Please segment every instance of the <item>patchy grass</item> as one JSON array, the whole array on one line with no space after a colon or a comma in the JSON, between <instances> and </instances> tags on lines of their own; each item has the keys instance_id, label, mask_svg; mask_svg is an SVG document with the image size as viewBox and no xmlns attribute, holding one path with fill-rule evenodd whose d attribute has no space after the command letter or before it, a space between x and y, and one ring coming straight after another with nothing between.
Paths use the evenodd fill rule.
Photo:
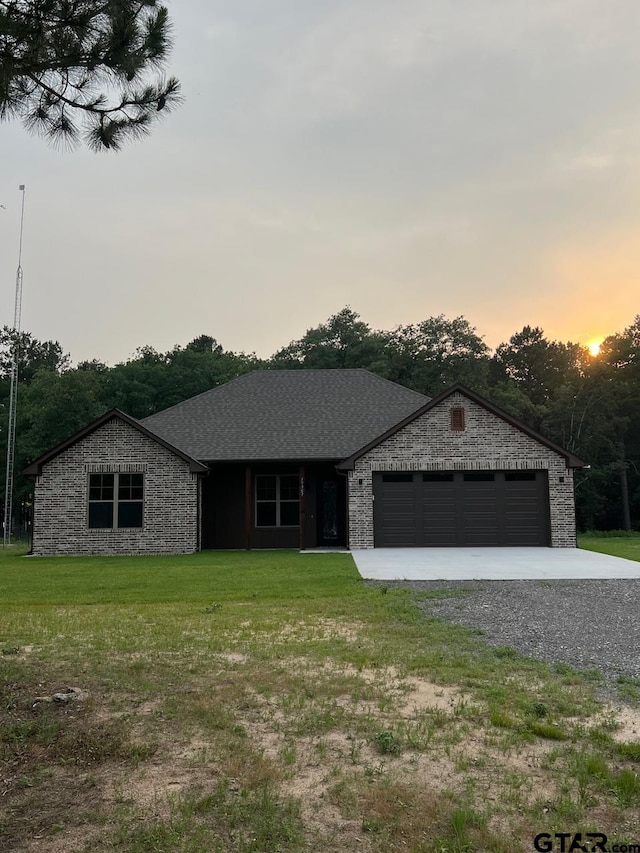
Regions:
<instances>
[{"instance_id":1,"label":"patchy grass","mask_svg":"<svg viewBox=\"0 0 640 853\"><path fill-rule=\"evenodd\" d=\"M1 834L6 851L226 851L245 853L264 851L491 851L501 853L529 850L535 833L592 826L622 841L640 840L640 800L636 722L602 706L596 697L597 679L523 657L509 647L490 649L476 633L424 616L407 590L362 584L348 554L301 555L293 552L205 553L182 557L31 559L12 549L0 555L0 673ZM75 686L87 694L70 702L51 702L53 694Z\"/></svg>"}]
</instances>

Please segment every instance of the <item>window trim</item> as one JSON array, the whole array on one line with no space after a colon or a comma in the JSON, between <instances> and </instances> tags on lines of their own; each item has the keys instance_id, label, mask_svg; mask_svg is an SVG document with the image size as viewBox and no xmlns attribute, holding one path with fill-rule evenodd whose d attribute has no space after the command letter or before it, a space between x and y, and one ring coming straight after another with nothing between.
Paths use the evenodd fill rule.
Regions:
<instances>
[{"instance_id":1,"label":"window trim","mask_svg":"<svg viewBox=\"0 0 640 853\"><path fill-rule=\"evenodd\" d=\"M254 480L254 525L256 529L295 529L300 527L300 477L296 474L256 474ZM260 478L275 478L276 491L274 499L258 499L258 482ZM258 504L272 504L275 503L276 513L276 524L258 524ZM283 503L288 504L296 504L298 507L298 524L281 524L281 506ZM297 499L281 498L281 478L295 478L297 482Z\"/></svg>"},{"instance_id":2,"label":"window trim","mask_svg":"<svg viewBox=\"0 0 640 853\"><path fill-rule=\"evenodd\" d=\"M88 530L142 530L144 526L145 488L145 476L143 472L136 471L134 472L89 472L87 479L87 511L86 522ZM111 500L91 499L91 477L113 477L112 488L113 496ZM121 476L130 477L139 476L141 479L142 497L138 499L120 499L119 494ZM110 504L112 509L112 524L108 526L95 526L91 525L90 509L92 504ZM141 525L119 525L119 504L139 504L141 508Z\"/></svg>"}]
</instances>

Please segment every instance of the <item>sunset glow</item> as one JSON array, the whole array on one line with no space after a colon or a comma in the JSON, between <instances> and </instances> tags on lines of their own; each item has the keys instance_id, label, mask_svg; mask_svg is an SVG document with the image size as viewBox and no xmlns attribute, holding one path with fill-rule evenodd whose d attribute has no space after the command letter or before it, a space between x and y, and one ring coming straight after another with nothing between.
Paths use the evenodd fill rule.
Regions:
<instances>
[{"instance_id":1,"label":"sunset glow","mask_svg":"<svg viewBox=\"0 0 640 853\"><path fill-rule=\"evenodd\" d=\"M588 344L588 349L591 356L596 357L600 354L600 350L602 341L594 341Z\"/></svg>"}]
</instances>

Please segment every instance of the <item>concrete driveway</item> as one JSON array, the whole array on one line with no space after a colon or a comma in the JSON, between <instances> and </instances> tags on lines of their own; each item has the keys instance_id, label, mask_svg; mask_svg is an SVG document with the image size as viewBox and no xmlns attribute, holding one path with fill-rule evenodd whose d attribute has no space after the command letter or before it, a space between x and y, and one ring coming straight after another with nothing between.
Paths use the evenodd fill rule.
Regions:
<instances>
[{"instance_id":1,"label":"concrete driveway","mask_svg":"<svg viewBox=\"0 0 640 853\"><path fill-rule=\"evenodd\" d=\"M400 548L358 549L350 551L360 574L364 579L381 580L480 580L585 579L629 579L640 578L640 563L620 558L580 549L522 547L518 548Z\"/></svg>"}]
</instances>

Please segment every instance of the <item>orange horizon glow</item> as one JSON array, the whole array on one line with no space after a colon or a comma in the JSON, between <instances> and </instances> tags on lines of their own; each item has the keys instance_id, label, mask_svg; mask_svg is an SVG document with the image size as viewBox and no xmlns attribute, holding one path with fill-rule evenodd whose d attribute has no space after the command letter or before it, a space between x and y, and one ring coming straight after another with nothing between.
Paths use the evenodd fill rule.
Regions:
<instances>
[{"instance_id":1,"label":"orange horizon glow","mask_svg":"<svg viewBox=\"0 0 640 853\"><path fill-rule=\"evenodd\" d=\"M589 352L592 357L597 357L600 353L601 345L603 340L594 340L587 345Z\"/></svg>"}]
</instances>

